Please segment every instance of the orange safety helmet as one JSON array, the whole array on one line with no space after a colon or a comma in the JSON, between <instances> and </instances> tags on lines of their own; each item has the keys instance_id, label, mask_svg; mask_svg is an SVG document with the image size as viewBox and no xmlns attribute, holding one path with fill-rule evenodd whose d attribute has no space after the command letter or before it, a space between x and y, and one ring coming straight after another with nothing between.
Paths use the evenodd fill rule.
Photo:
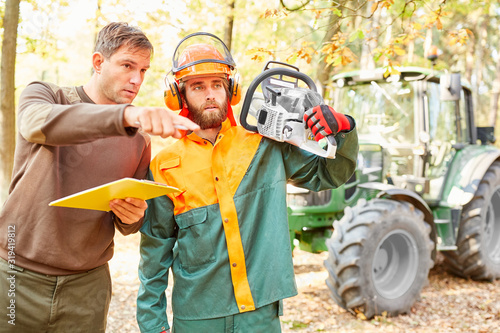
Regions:
<instances>
[{"instance_id":1,"label":"orange safety helmet","mask_svg":"<svg viewBox=\"0 0 500 333\"><path fill-rule=\"evenodd\" d=\"M234 69L234 62L232 66L213 45L205 44L193 44L186 47L180 55L180 57L174 65L172 72L174 73L176 80L180 81L184 78L193 76L217 74L223 74L226 79L231 75L231 70Z\"/></svg>"},{"instance_id":2,"label":"orange safety helmet","mask_svg":"<svg viewBox=\"0 0 500 333\"><path fill-rule=\"evenodd\" d=\"M222 40L213 34L202 32L197 32L187 36L180 41L174 52L171 72L175 78L175 82L169 83L167 74L166 81L167 89L164 94L165 104L172 110L178 110L182 109L181 115L187 116L188 110L184 110L178 84L182 81L194 76L211 75L220 75L227 79L229 83L229 108L228 117L234 126L236 123L230 105L237 105L241 98L241 90L238 75L232 76L232 72L236 66L230 52Z\"/></svg>"}]
</instances>

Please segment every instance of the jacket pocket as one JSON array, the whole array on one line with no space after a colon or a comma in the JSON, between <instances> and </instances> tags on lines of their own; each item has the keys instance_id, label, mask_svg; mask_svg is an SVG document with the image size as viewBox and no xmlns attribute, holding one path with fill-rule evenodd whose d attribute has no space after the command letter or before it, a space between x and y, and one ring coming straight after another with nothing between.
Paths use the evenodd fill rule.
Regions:
<instances>
[{"instance_id":1,"label":"jacket pocket","mask_svg":"<svg viewBox=\"0 0 500 333\"><path fill-rule=\"evenodd\" d=\"M212 239L212 231L207 220L208 213L206 207L199 208L196 208L184 213L174 216L179 229L178 236L178 250L181 266L188 271L190 267L194 267L213 262L215 262L215 254Z\"/></svg>"},{"instance_id":2,"label":"jacket pocket","mask_svg":"<svg viewBox=\"0 0 500 333\"><path fill-rule=\"evenodd\" d=\"M180 165L180 157L176 156L176 157L163 161L160 165L160 169L163 176L167 183L167 185L172 186L178 188L182 192L175 192L173 195L176 197L184 193L185 191L185 184L183 174Z\"/></svg>"}]
</instances>

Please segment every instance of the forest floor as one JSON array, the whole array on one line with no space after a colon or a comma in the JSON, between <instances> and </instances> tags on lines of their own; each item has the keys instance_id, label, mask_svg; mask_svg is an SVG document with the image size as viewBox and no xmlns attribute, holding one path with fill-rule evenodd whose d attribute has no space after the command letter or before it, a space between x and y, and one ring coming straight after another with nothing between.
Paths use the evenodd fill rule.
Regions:
<instances>
[{"instance_id":1,"label":"forest floor","mask_svg":"<svg viewBox=\"0 0 500 333\"><path fill-rule=\"evenodd\" d=\"M477 282L456 277L446 272L442 264L440 253L436 264L429 274L429 285L424 288L420 300L412 308L411 313L394 317L379 316L369 320L362 320L341 308L331 299L325 280L328 274L322 263L328 257L327 253L313 254L302 251L297 248L294 251L294 265L299 295L284 300L284 315L281 319L283 332L291 333L330 332L444 332L470 332L487 333L500 332L500 280L493 282ZM136 298L139 284L137 276L137 270L139 259L139 234L124 237L118 233L115 239L115 256L110 262L113 285L113 295L108 317L107 333L135 333L139 331L136 321ZM172 314L169 310L167 314L171 324ZM167 297L171 294L168 288Z\"/></svg>"}]
</instances>

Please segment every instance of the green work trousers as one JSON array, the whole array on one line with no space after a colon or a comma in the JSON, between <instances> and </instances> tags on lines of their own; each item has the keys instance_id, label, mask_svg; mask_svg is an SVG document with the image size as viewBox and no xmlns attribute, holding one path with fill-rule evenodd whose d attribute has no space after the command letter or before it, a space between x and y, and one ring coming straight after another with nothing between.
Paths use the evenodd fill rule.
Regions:
<instances>
[{"instance_id":1,"label":"green work trousers","mask_svg":"<svg viewBox=\"0 0 500 333\"><path fill-rule=\"evenodd\" d=\"M281 333L281 326L279 317L282 313L281 306L281 302L275 302L259 308L253 311L241 313L225 317L201 320L181 320L174 317L173 324L172 333L190 333L194 332L225 333Z\"/></svg>"},{"instance_id":2,"label":"green work trousers","mask_svg":"<svg viewBox=\"0 0 500 333\"><path fill-rule=\"evenodd\" d=\"M52 276L33 272L11 264L0 258L0 333L28 332L47 333L96 333L105 332L107 314L111 297L111 281L108 263L99 267L84 273L62 276Z\"/></svg>"}]
</instances>

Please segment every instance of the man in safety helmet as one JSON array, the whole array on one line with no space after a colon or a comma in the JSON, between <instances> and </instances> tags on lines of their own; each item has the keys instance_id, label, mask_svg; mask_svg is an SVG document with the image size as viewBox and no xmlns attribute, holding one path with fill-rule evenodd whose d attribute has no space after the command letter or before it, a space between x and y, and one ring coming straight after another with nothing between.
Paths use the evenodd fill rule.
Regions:
<instances>
[{"instance_id":1,"label":"man in safety helmet","mask_svg":"<svg viewBox=\"0 0 500 333\"><path fill-rule=\"evenodd\" d=\"M200 127L160 152L153 160L150 166L152 180L180 188L180 192L150 200L141 232L141 261L139 269L140 287L138 294L137 318L141 332L153 333L168 332L170 328L166 316L168 272L172 268L174 283L172 295L173 319L172 331L176 333L193 332L281 332L280 317L282 313L282 299L298 294L295 284L286 206L286 182L315 191L338 187L347 181L355 169L358 147L358 143L354 120L327 107L316 106L309 111L324 128L316 133L318 138L323 135L337 134L338 150L336 159L325 159L289 144L272 140L246 130L235 122L231 107L238 102L240 94L237 80L232 75L235 64L225 45L215 36L199 32L183 39L174 54L172 72L176 79L167 90L165 99L168 106L197 123ZM310 127L317 126L308 121Z\"/></svg>"}]
</instances>

